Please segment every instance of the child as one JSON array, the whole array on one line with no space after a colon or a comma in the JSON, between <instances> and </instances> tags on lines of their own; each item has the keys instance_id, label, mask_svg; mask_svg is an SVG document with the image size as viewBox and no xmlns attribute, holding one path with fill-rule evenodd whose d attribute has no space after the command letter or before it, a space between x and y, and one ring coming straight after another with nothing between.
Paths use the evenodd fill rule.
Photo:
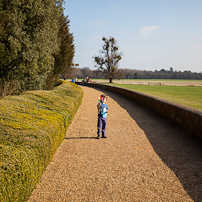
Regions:
<instances>
[{"instance_id":1,"label":"child","mask_svg":"<svg viewBox=\"0 0 202 202\"><path fill-rule=\"evenodd\" d=\"M97 135L98 133L97 139L101 138L100 137L101 130L102 128L102 138L107 138L105 134L106 126L107 119L108 107L106 103L105 105L105 103L107 99L106 95L102 95L101 94L100 98L99 102L100 101L97 106L98 110L98 120L97 129L98 127Z\"/></svg>"}]
</instances>

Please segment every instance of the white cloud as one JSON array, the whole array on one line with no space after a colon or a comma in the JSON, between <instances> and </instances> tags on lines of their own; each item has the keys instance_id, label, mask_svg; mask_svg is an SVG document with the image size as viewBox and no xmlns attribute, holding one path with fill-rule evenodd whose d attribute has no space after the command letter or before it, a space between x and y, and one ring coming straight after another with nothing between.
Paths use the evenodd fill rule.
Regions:
<instances>
[{"instance_id":1,"label":"white cloud","mask_svg":"<svg viewBox=\"0 0 202 202\"><path fill-rule=\"evenodd\" d=\"M147 27L143 27L139 30L138 31L139 33L143 35L147 35L156 30L160 27L158 26L145 26Z\"/></svg>"},{"instance_id":2,"label":"white cloud","mask_svg":"<svg viewBox=\"0 0 202 202\"><path fill-rule=\"evenodd\" d=\"M89 21L87 24L91 25L96 26L106 25L108 23L105 21Z\"/></svg>"},{"instance_id":3,"label":"white cloud","mask_svg":"<svg viewBox=\"0 0 202 202\"><path fill-rule=\"evenodd\" d=\"M197 38L198 41L202 41L202 36L200 36L198 37Z\"/></svg>"},{"instance_id":4,"label":"white cloud","mask_svg":"<svg viewBox=\"0 0 202 202\"><path fill-rule=\"evenodd\" d=\"M198 44L194 45L187 46L190 48L195 49L201 49L202 47L202 45Z\"/></svg>"},{"instance_id":5,"label":"white cloud","mask_svg":"<svg viewBox=\"0 0 202 202\"><path fill-rule=\"evenodd\" d=\"M111 6L110 5L109 9L114 10L118 9L119 8L115 5Z\"/></svg>"}]
</instances>

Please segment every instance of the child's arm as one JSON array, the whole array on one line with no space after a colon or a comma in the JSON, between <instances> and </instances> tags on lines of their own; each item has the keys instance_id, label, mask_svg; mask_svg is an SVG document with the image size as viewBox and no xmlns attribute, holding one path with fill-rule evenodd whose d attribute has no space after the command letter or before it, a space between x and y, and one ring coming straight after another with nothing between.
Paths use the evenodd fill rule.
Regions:
<instances>
[{"instance_id":1,"label":"child's arm","mask_svg":"<svg viewBox=\"0 0 202 202\"><path fill-rule=\"evenodd\" d=\"M101 105L100 101L97 105L97 108L101 106Z\"/></svg>"}]
</instances>

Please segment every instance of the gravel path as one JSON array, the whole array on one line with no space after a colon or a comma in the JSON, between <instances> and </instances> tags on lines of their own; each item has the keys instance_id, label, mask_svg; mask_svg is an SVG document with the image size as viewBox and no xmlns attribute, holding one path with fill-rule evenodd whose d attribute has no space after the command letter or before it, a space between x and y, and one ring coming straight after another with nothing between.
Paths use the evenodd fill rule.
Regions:
<instances>
[{"instance_id":1,"label":"gravel path","mask_svg":"<svg viewBox=\"0 0 202 202\"><path fill-rule=\"evenodd\" d=\"M106 92L109 96L107 102L109 109L106 134L108 138L95 139L97 130L97 111L96 106L100 95L102 91L87 87L81 86L84 91L84 95L82 103L75 116L73 121L68 130L65 139L57 151L51 163L50 163L28 202L53 201L61 202L80 201L105 202L118 201L179 201L202 201L202 141L165 119L129 101L110 92Z\"/></svg>"}]
</instances>

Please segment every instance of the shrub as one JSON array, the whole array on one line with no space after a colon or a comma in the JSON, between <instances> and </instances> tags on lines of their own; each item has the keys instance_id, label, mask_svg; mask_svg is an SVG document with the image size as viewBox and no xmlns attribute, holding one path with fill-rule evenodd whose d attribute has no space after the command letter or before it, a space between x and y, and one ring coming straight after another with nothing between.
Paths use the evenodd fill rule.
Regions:
<instances>
[{"instance_id":1,"label":"shrub","mask_svg":"<svg viewBox=\"0 0 202 202\"><path fill-rule=\"evenodd\" d=\"M19 96L10 96L0 99L0 109L1 113L0 118L0 175L2 178L0 182L0 201L23 201L28 198L38 182L47 166L51 160L56 150L63 140L67 129L81 103L83 92L77 85L66 81L63 81L61 85L50 91L29 91L24 93Z\"/></svg>"},{"instance_id":2,"label":"shrub","mask_svg":"<svg viewBox=\"0 0 202 202\"><path fill-rule=\"evenodd\" d=\"M16 93L17 95L18 84L19 82L18 81L13 79L14 78L9 79L9 76L7 80L2 80L0 77L0 98L3 97L10 95L12 95Z\"/></svg>"}]
</instances>

